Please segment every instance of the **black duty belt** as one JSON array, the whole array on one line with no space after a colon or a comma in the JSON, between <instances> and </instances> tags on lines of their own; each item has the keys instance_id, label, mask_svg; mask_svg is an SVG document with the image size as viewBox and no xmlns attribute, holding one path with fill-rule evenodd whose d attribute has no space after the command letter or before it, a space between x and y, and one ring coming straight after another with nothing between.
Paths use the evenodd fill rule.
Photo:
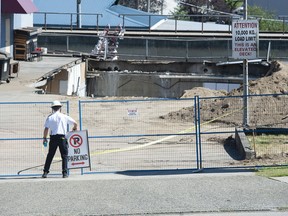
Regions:
<instances>
[{"instance_id":1,"label":"black duty belt","mask_svg":"<svg viewBox=\"0 0 288 216\"><path fill-rule=\"evenodd\" d=\"M65 137L65 135L61 134L58 134L54 135L50 135L50 137Z\"/></svg>"}]
</instances>

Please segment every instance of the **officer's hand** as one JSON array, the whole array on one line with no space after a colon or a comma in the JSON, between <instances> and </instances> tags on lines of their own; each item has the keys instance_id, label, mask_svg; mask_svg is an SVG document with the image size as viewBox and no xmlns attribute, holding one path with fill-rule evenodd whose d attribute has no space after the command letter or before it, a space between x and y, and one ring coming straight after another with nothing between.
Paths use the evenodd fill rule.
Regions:
<instances>
[{"instance_id":1,"label":"officer's hand","mask_svg":"<svg viewBox=\"0 0 288 216\"><path fill-rule=\"evenodd\" d=\"M43 138L43 146L46 147L47 147L48 142L47 138Z\"/></svg>"}]
</instances>

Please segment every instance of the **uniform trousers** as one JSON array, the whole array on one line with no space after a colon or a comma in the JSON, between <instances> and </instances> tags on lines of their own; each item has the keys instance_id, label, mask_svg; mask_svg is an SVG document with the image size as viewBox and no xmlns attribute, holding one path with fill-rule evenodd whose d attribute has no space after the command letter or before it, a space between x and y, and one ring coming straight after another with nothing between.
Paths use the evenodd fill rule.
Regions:
<instances>
[{"instance_id":1,"label":"uniform trousers","mask_svg":"<svg viewBox=\"0 0 288 216\"><path fill-rule=\"evenodd\" d=\"M49 170L53 159L56 152L58 145L61 154L62 162L62 174L67 173L67 165L68 149L68 145L67 140L65 137L65 135L60 135L56 134L58 135L52 135L50 136L49 149L45 163L44 168L44 172L50 173L49 172Z\"/></svg>"}]
</instances>

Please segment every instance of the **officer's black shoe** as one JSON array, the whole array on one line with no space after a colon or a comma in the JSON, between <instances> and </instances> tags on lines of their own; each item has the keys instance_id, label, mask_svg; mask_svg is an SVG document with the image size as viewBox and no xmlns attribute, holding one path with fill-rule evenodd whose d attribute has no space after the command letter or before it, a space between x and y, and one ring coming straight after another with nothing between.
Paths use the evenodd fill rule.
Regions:
<instances>
[{"instance_id":1,"label":"officer's black shoe","mask_svg":"<svg viewBox=\"0 0 288 216\"><path fill-rule=\"evenodd\" d=\"M42 178L47 178L48 172L44 172L42 176Z\"/></svg>"},{"instance_id":2,"label":"officer's black shoe","mask_svg":"<svg viewBox=\"0 0 288 216\"><path fill-rule=\"evenodd\" d=\"M68 178L68 174L66 173L64 173L63 176L63 178Z\"/></svg>"}]
</instances>

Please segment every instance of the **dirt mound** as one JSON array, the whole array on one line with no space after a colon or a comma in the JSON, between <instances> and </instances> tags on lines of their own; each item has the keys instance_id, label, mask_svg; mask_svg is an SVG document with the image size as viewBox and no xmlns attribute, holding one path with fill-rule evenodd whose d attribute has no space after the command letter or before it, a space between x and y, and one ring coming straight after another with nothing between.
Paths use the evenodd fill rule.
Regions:
<instances>
[{"instance_id":1,"label":"dirt mound","mask_svg":"<svg viewBox=\"0 0 288 216\"><path fill-rule=\"evenodd\" d=\"M287 122L282 120L283 117L288 114L288 110L284 108L288 99L288 65L284 63L274 62L271 65L271 69L267 74L267 76L249 82L249 95L270 94L275 94L275 96L254 96L249 99L249 124L252 126L275 126L280 127L287 126ZM242 126L243 122L243 85L238 88L233 90L227 94L222 91L218 91L202 88L196 88L186 91L183 97L193 97L197 95L204 97L232 96L230 97L225 97L201 99L201 122L220 122L229 125L238 126ZM178 121L194 121L194 107L188 107L175 112L172 112L164 116L160 118Z\"/></svg>"},{"instance_id":2,"label":"dirt mound","mask_svg":"<svg viewBox=\"0 0 288 216\"><path fill-rule=\"evenodd\" d=\"M228 92L224 90L219 91L215 90L213 90L201 87L196 87L190 90L185 90L184 93L181 98L192 98L196 96L205 97L212 97L223 96L227 95Z\"/></svg>"},{"instance_id":3,"label":"dirt mound","mask_svg":"<svg viewBox=\"0 0 288 216\"><path fill-rule=\"evenodd\" d=\"M288 93L288 64L281 62L282 63L277 62L273 62L271 68L272 66L272 70L269 71L265 77L257 79L258 80L249 81L249 94L251 95L266 94L273 94ZM228 96L232 96L241 95L243 94L243 86L242 86L237 89L235 89L228 93Z\"/></svg>"}]
</instances>

